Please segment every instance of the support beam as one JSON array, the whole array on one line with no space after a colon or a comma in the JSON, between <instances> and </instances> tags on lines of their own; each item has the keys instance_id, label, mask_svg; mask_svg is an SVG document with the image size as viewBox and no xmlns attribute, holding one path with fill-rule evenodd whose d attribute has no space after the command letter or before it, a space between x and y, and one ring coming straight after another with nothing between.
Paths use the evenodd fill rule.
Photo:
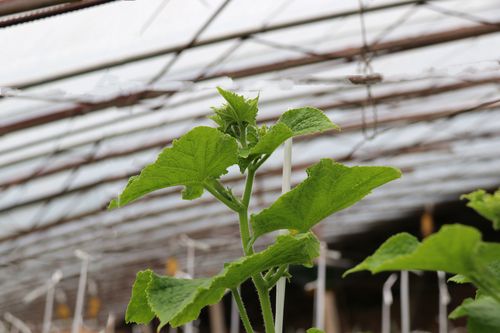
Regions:
<instances>
[{"instance_id":1,"label":"support beam","mask_svg":"<svg viewBox=\"0 0 500 333\"><path fill-rule=\"evenodd\" d=\"M500 84L500 76L493 76L491 77L454 83L408 90L399 91L388 93L373 97L370 101L365 98L361 98L331 103L317 106L318 108L326 111L338 109L350 109L366 105L368 102L378 104L418 98L422 98L489 84ZM67 170L80 167L86 165L100 162L106 160L121 157L151 149L164 147L172 142L173 138L168 138L152 142L143 146L128 148L113 152L107 154L99 157L93 156L88 157L83 160L75 161L56 166L44 168L32 174L22 175L12 178L7 181L0 184L0 189L20 184L29 180L50 175ZM36 157L42 156L44 152L40 152L36 155L6 164L3 166L11 166L17 163L24 162ZM357 130L360 128L355 125L343 126L343 132ZM269 117L259 119L260 123L277 121L277 117ZM190 119L190 117L182 117L177 120L170 121L169 125ZM59 152L59 154L66 150L82 147L83 143L79 143ZM146 126L144 130L151 129L151 126ZM86 144L91 143L90 139ZM2 127L0 127L0 132L2 131Z\"/></svg>"},{"instance_id":2,"label":"support beam","mask_svg":"<svg viewBox=\"0 0 500 333\"><path fill-rule=\"evenodd\" d=\"M5 0L0 2L0 16L10 15L43 8L74 2L78 2L80 0Z\"/></svg>"},{"instance_id":3,"label":"support beam","mask_svg":"<svg viewBox=\"0 0 500 333\"><path fill-rule=\"evenodd\" d=\"M129 216L126 220L118 219L114 222L110 222L106 224L105 228L113 228L116 232L120 232L119 227L131 230L134 234L140 232L141 238L148 234L152 237L157 236L156 233L167 226L173 227L190 223L194 221L208 218L214 220L219 220L227 217L231 214L225 209L215 211L208 206L216 203L212 200L203 200L193 203L187 203L181 206L167 207L159 210L151 211L146 214L137 214L134 216ZM33 259L40 255L40 242L36 243L24 244L17 245L24 247L24 252L20 253L13 251L19 258L11 257L7 254L4 259L8 261L2 264L17 262L19 260ZM180 219L174 218L175 223L168 223L163 217L175 211L178 213L191 208L199 207L201 204L204 208L204 212L202 215L190 216ZM57 238L64 238L64 234L56 237L44 238L43 241L50 244L50 252L67 249L68 243L56 243ZM373 154L373 158L384 156L390 156L392 150L392 155L396 155L412 153L415 150L408 146L406 150L401 148L378 152ZM71 246L83 246L89 241L96 238L99 232L95 234L87 232L84 237L76 238L73 236ZM130 224L140 225L143 220L155 217L160 218L160 225L155 225L147 224L140 228L140 230L131 228ZM425 167L449 161L449 156L444 156L433 162L428 160L422 165L414 167ZM418 152L425 152L424 148L429 147L431 151L437 147L441 147L443 143L430 142L424 146L418 147ZM277 194L279 191L279 187L270 187L261 191L260 194ZM485 161L477 155L465 155L461 157L465 160L473 159L479 162ZM26 252L28 246L33 247L37 243L38 249L32 253ZM121 234L121 236L127 244L134 248L135 245L128 240L125 234ZM307 163L304 165L300 165L301 169L295 171L301 171L311 163ZM414 185L406 184L407 187L418 186L419 181L416 181ZM393 195L394 199L403 195L399 192ZM258 207L252 207L258 209L265 207L265 201ZM12 249L3 249L3 253L8 252ZM280 176L278 168L275 176ZM112 243L113 249L116 244ZM473 139L470 136L467 140ZM210 210L210 214L206 213Z\"/></svg>"},{"instance_id":4,"label":"support beam","mask_svg":"<svg viewBox=\"0 0 500 333\"><path fill-rule=\"evenodd\" d=\"M16 84L8 85L13 88L24 89L61 80L70 78L76 76L120 66L169 54L173 54L185 49L187 45L169 46L155 50L122 58L118 60L111 60L81 68L76 69L45 77ZM359 15L360 13L359 8L342 12L336 12L308 18L247 30L197 41L189 45L189 49L210 45L232 40L243 40L254 35L316 23L342 18ZM410 0L408 1L400 1L378 6L373 6L365 8L362 12L367 13L380 11L412 5L419 5L438 0Z\"/></svg>"},{"instance_id":5,"label":"support beam","mask_svg":"<svg viewBox=\"0 0 500 333\"><path fill-rule=\"evenodd\" d=\"M491 104L499 103L498 99L478 105L461 109L455 109L429 112L421 114L416 114L402 117L398 116L387 117L378 119L377 124L380 125L401 124L399 123L408 124L426 121L433 121L439 119L444 119L462 114L484 109L492 108ZM0 214L24 207L49 201L71 194L93 189L104 184L108 184L127 179L137 174L137 170L129 173L116 175L105 177L99 180L72 188L68 190L65 190L17 203L0 209ZM342 126L344 132L359 130L365 126L373 125L373 123L364 124L357 122ZM313 135L296 138L296 141L311 140L321 135L327 134L330 132L324 132L318 135ZM173 140L162 140L161 148Z\"/></svg>"},{"instance_id":6,"label":"support beam","mask_svg":"<svg viewBox=\"0 0 500 333\"><path fill-rule=\"evenodd\" d=\"M0 2L0 16L5 15L13 15L3 19L0 17L0 28L4 28L41 19L47 18L99 5L112 2L118 0L30 0L15 0L13 1L3 1L7 3Z\"/></svg>"}]
</instances>

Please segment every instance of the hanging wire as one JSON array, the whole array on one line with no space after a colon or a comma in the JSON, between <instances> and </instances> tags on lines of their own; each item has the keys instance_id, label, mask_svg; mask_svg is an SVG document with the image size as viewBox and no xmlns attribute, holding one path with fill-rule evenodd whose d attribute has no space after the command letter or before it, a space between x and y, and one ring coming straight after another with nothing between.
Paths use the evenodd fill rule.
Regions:
<instances>
[{"instance_id":1,"label":"hanging wire","mask_svg":"<svg viewBox=\"0 0 500 333\"><path fill-rule=\"evenodd\" d=\"M371 52L367 40L367 35L365 19L364 13L365 7L363 0L358 0L360 24L362 41L361 57L363 64L362 72L365 77L374 74L373 68L371 64L371 59L366 55ZM371 84L368 82L365 86L367 97L367 105L371 107L372 112L373 116L373 132L369 135L367 131L366 120L366 110L365 105L361 105L362 124L363 122L362 132L365 139L370 140L374 139L377 135L378 129L378 112L377 107L373 100Z\"/></svg>"}]
</instances>

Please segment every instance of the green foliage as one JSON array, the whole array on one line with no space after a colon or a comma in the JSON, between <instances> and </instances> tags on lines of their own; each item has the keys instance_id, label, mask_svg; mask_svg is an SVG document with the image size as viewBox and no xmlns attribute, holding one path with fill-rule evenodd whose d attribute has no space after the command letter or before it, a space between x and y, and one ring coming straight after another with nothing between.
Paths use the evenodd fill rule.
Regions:
<instances>
[{"instance_id":1,"label":"green foliage","mask_svg":"<svg viewBox=\"0 0 500 333\"><path fill-rule=\"evenodd\" d=\"M450 314L450 318L454 319L465 316L468 316L467 326L468 332L475 333L485 333L500 332L500 302L489 296L478 296L474 299L468 298Z\"/></svg>"},{"instance_id":2,"label":"green foliage","mask_svg":"<svg viewBox=\"0 0 500 333\"><path fill-rule=\"evenodd\" d=\"M468 299L450 314L450 318L468 316L468 331L472 333L481 333L500 332L500 244L481 241L481 233L474 228L457 224L443 226L440 231L430 236L421 243L413 235L402 233L391 237L379 247L372 256L367 257L364 261L346 272L345 275L364 270L368 270L374 273L395 270L420 270L441 271L456 274L449 280L458 283L472 283L479 288L476 300Z\"/></svg>"},{"instance_id":3,"label":"green foliage","mask_svg":"<svg viewBox=\"0 0 500 333\"><path fill-rule=\"evenodd\" d=\"M244 97L233 92L225 90L219 87L218 86L218 91L220 94L228 103L219 108L213 108L215 115L210 118L220 125L222 131L224 132L229 128L233 126L239 126L256 125L256 118L258 110L258 97L251 99L247 99Z\"/></svg>"},{"instance_id":4,"label":"green foliage","mask_svg":"<svg viewBox=\"0 0 500 333\"><path fill-rule=\"evenodd\" d=\"M148 323L152 318L153 313L161 320L160 328L168 323L175 327L196 319L201 309L207 305L217 303L224 296L226 289L236 288L242 283L253 275L277 266L294 264L311 265L313 259L319 255L319 242L312 233L295 236L287 235L279 236L275 243L263 251L240 259L226 266L221 273L209 279L181 279L165 276L158 276L149 270L138 273L134 287L131 301L127 310L126 321L140 323Z\"/></svg>"},{"instance_id":5,"label":"green foliage","mask_svg":"<svg viewBox=\"0 0 500 333\"><path fill-rule=\"evenodd\" d=\"M288 139L292 137L317 133L319 133L327 130L338 129L338 126L334 124L325 116L323 112L315 108L309 107L305 107L303 108L293 109L286 112L280 117L276 124L271 127L261 138L259 142L251 149L250 154L252 155L265 154L271 154L278 147Z\"/></svg>"},{"instance_id":6,"label":"green foliage","mask_svg":"<svg viewBox=\"0 0 500 333\"><path fill-rule=\"evenodd\" d=\"M325 332L321 330L316 328L311 328L309 329L308 329L306 333L323 333Z\"/></svg>"},{"instance_id":7,"label":"green foliage","mask_svg":"<svg viewBox=\"0 0 500 333\"><path fill-rule=\"evenodd\" d=\"M308 169L308 178L289 193L284 195L268 208L255 215L248 224L248 211L254 178L257 170L284 141L295 136L312 134L339 128L321 111L311 107L288 110L269 128L265 125L257 126L258 97L252 99L218 88L226 103L220 107L213 109L215 114L210 118L218 125L217 129L203 126L194 128L162 151L155 162L145 167L140 174L131 178L122 193L110 203L109 209L121 207L151 192L168 187L183 185L182 198L188 200L199 198L205 190L238 214L244 257L226 266L221 273L211 278L195 279L181 279L157 275L150 270L138 272L126 316L127 322L148 323L156 316L161 320L160 328L168 323L174 326L182 325L196 318L203 307L220 301L227 290L231 290L236 300L245 329L249 333L254 333L237 287L251 278L257 290L262 311L266 333L275 333L269 292L281 277L289 277L288 264L312 265L313 259L319 255L319 243L309 229L324 218L359 201L373 189L401 176L398 170L386 167L348 167L326 159ZM242 173L247 172L247 180L243 195L240 199L222 184L220 177L226 173L229 167L237 163ZM253 240L265 233L280 229L294 229L300 232L298 236L287 235L279 236L274 243L262 252L254 253ZM310 329L308 333L322 333L316 329Z\"/></svg>"},{"instance_id":8,"label":"green foliage","mask_svg":"<svg viewBox=\"0 0 500 333\"><path fill-rule=\"evenodd\" d=\"M363 270L368 270L374 273L395 270L420 270L443 271L450 273L459 274L484 289L486 293L500 296L500 276L496 274L494 267L497 267L500 256L500 244L483 242L479 231L471 227L456 224L443 226L440 231L430 236L420 244L412 235L404 233L396 235L390 238L371 256L355 267L347 271L344 275Z\"/></svg>"},{"instance_id":9,"label":"green foliage","mask_svg":"<svg viewBox=\"0 0 500 333\"><path fill-rule=\"evenodd\" d=\"M145 167L138 176L131 177L126 187L117 199L110 203L109 208L115 208L123 206L153 191L172 186L183 185L189 188L185 189L184 197L190 199L198 197L203 193L201 187L205 187L208 180L218 178L227 172L227 168L237 162L237 144L234 139L213 128L200 126L193 129L179 139L174 141L172 147L166 148L162 151L155 162Z\"/></svg>"},{"instance_id":10,"label":"green foliage","mask_svg":"<svg viewBox=\"0 0 500 333\"><path fill-rule=\"evenodd\" d=\"M498 190L493 194L489 194L483 190L478 190L462 196L461 198L469 200L467 206L472 208L478 213L482 216L491 221L495 230L500 230L500 190Z\"/></svg>"},{"instance_id":11,"label":"green foliage","mask_svg":"<svg viewBox=\"0 0 500 333\"><path fill-rule=\"evenodd\" d=\"M319 163L307 169L308 178L288 193L284 194L273 204L251 218L255 238L263 234L280 229L293 229L304 233L325 218L332 214L348 207L360 200L368 194L375 188L400 177L400 170L388 167L370 167L366 166L348 167L328 159L322 159Z\"/></svg>"}]
</instances>

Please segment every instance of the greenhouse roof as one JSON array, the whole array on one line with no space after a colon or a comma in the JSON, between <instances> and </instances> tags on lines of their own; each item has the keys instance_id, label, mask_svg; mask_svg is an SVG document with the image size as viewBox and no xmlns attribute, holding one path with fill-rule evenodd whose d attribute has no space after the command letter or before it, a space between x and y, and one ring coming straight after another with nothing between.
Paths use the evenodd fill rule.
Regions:
<instances>
[{"instance_id":1,"label":"greenhouse roof","mask_svg":"<svg viewBox=\"0 0 500 333\"><path fill-rule=\"evenodd\" d=\"M20 0L0 1L0 61L4 64L0 81L0 188L0 313L7 310L29 321L34 308L43 304L40 298L29 307L21 300L31 289L44 284L56 269L61 269L65 278L60 286L73 298L81 263L73 253L78 249L93 255L88 274L96 282L109 310L122 315L129 293L129 287L136 271L147 266L163 267L166 257L175 256L182 262L185 255L179 236L186 234L213 245L210 251L197 257L199 275L216 272L239 251L236 217L207 195L196 201L181 201L178 188L156 192L132 205L110 213L105 210L107 203L120 192L129 177L154 160L160 150L193 126L207 124L210 107L223 103L214 88L220 85L260 99L261 123L273 122L287 108L309 105L323 109L330 119L342 127L342 131L294 139L292 180L295 184L305 178L305 169L323 156L348 164L391 165L403 169L403 178L377 191L358 204L328 219L318 232L329 242L421 211L426 205L456 200L460 194L480 187L491 188L500 185L500 64L497 52L500 42L499 1L420 0L416 1L379 0L365 1L219 1L144 0L140 1L39 1L37 6L19 7ZM258 180L252 209L256 211L271 203L281 193L281 150L264 165ZM235 167L223 180L241 192L242 177Z\"/></svg>"}]
</instances>

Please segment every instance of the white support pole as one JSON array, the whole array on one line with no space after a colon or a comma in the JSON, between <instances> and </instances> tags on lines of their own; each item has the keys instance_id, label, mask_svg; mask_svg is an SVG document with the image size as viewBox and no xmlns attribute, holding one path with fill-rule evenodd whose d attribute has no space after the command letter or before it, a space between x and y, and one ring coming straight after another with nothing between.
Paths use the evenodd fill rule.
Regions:
<instances>
[{"instance_id":1,"label":"white support pole","mask_svg":"<svg viewBox=\"0 0 500 333\"><path fill-rule=\"evenodd\" d=\"M76 250L75 254L78 258L82 260L81 269L78 288L77 293L74 316L71 333L79 333L83 320L82 313L83 315L83 307L84 303L86 286L87 278L87 273L90 256L86 253L80 250Z\"/></svg>"},{"instance_id":2,"label":"white support pole","mask_svg":"<svg viewBox=\"0 0 500 333\"><path fill-rule=\"evenodd\" d=\"M23 333L32 333L31 329L28 326L28 325L21 320L10 313L5 311L4 315L4 319L11 324L16 331L19 331Z\"/></svg>"},{"instance_id":3,"label":"white support pole","mask_svg":"<svg viewBox=\"0 0 500 333\"><path fill-rule=\"evenodd\" d=\"M284 303L285 299L286 283L286 278L283 277L278 280L276 287L276 303L275 314L276 312L275 321L275 333L282 333L283 327ZM288 139L285 143L284 148L284 160L283 164L282 187L282 193L285 193L289 191L291 187L291 177L292 143L292 139Z\"/></svg>"},{"instance_id":4,"label":"white support pole","mask_svg":"<svg viewBox=\"0 0 500 333\"><path fill-rule=\"evenodd\" d=\"M391 314L390 310L393 303L393 298L391 289L397 279L397 274L393 273L389 277L386 281L383 286L383 293L382 316L382 333L391 333Z\"/></svg>"},{"instance_id":5,"label":"white support pole","mask_svg":"<svg viewBox=\"0 0 500 333\"><path fill-rule=\"evenodd\" d=\"M190 278L194 278L195 270L195 246L194 242L187 241L187 273L189 274ZM193 322L190 322L184 325L184 333L193 333Z\"/></svg>"},{"instance_id":6,"label":"white support pole","mask_svg":"<svg viewBox=\"0 0 500 333\"><path fill-rule=\"evenodd\" d=\"M230 333L239 333L240 329L240 321L238 308L234 297L231 297L232 302L231 305L231 314L230 329ZM238 291L239 293L239 289L238 287Z\"/></svg>"},{"instance_id":7,"label":"white support pole","mask_svg":"<svg viewBox=\"0 0 500 333\"><path fill-rule=\"evenodd\" d=\"M401 333L410 333L410 320L409 287L409 271L401 271L400 289L400 293L401 313Z\"/></svg>"},{"instance_id":8,"label":"white support pole","mask_svg":"<svg viewBox=\"0 0 500 333\"><path fill-rule=\"evenodd\" d=\"M318 260L318 273L316 291L316 304L315 308L316 310L315 321L315 327L321 330L325 330L325 302L326 280L326 258L327 246L324 242L320 242L320 256Z\"/></svg>"},{"instance_id":9,"label":"white support pole","mask_svg":"<svg viewBox=\"0 0 500 333\"><path fill-rule=\"evenodd\" d=\"M443 271L438 271L437 274L438 278L439 294L439 333L448 333L448 318L447 307L450 301L450 297L446 283L446 275Z\"/></svg>"},{"instance_id":10,"label":"white support pole","mask_svg":"<svg viewBox=\"0 0 500 333\"><path fill-rule=\"evenodd\" d=\"M44 312L42 331L42 333L49 333L51 327L53 308L55 291L55 287L52 283L47 290L45 307Z\"/></svg>"},{"instance_id":11,"label":"white support pole","mask_svg":"<svg viewBox=\"0 0 500 333\"><path fill-rule=\"evenodd\" d=\"M30 291L22 300L26 303L31 303L36 299L44 294L46 295L45 305L44 312L42 328L42 333L49 333L51 326L55 293L55 288L63 276L62 272L60 270L56 270L44 285L38 287Z\"/></svg>"}]
</instances>

